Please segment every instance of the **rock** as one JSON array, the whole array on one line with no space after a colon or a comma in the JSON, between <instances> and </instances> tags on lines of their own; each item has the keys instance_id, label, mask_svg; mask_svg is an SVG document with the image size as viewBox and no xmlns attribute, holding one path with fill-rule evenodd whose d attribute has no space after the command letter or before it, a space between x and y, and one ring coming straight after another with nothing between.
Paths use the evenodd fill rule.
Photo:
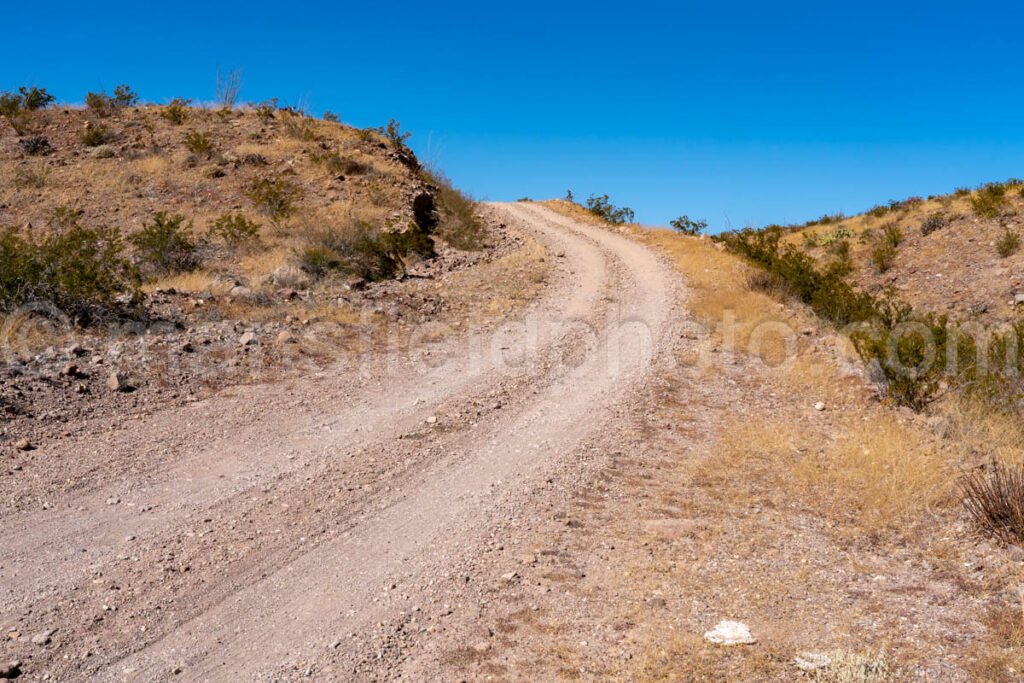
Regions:
<instances>
[{"instance_id":1,"label":"rock","mask_svg":"<svg viewBox=\"0 0 1024 683\"><path fill-rule=\"evenodd\" d=\"M432 425L437 423L439 419L435 416L428 416L430 417L426 418L426 423Z\"/></svg>"},{"instance_id":2,"label":"rock","mask_svg":"<svg viewBox=\"0 0 1024 683\"><path fill-rule=\"evenodd\" d=\"M478 642L471 647L477 653L482 654L488 652L491 648L490 643L486 642Z\"/></svg>"},{"instance_id":3,"label":"rock","mask_svg":"<svg viewBox=\"0 0 1024 683\"><path fill-rule=\"evenodd\" d=\"M513 582L519 576L517 572L513 571L502 575L501 579L507 582Z\"/></svg>"},{"instance_id":4,"label":"rock","mask_svg":"<svg viewBox=\"0 0 1024 683\"><path fill-rule=\"evenodd\" d=\"M0 665L0 678L9 680L18 678L22 674L20 661L10 661Z\"/></svg>"},{"instance_id":5,"label":"rock","mask_svg":"<svg viewBox=\"0 0 1024 683\"><path fill-rule=\"evenodd\" d=\"M250 288L243 286L239 285L232 288L229 293L230 296L236 298L249 296L252 293Z\"/></svg>"},{"instance_id":6,"label":"rock","mask_svg":"<svg viewBox=\"0 0 1024 683\"><path fill-rule=\"evenodd\" d=\"M64 377L75 378L80 377L80 370L77 364L69 363L64 365L59 374Z\"/></svg>"},{"instance_id":7,"label":"rock","mask_svg":"<svg viewBox=\"0 0 1024 683\"><path fill-rule=\"evenodd\" d=\"M280 288L276 293L278 297L284 300L289 301L299 298L299 295L297 291L291 288Z\"/></svg>"},{"instance_id":8,"label":"rock","mask_svg":"<svg viewBox=\"0 0 1024 683\"><path fill-rule=\"evenodd\" d=\"M33 445L28 439L20 439L13 444L15 449L22 451L29 451L34 450L35 447Z\"/></svg>"},{"instance_id":9,"label":"rock","mask_svg":"<svg viewBox=\"0 0 1024 683\"><path fill-rule=\"evenodd\" d=\"M826 410L826 404L820 401L815 404L814 409L819 412L822 412Z\"/></svg>"},{"instance_id":10,"label":"rock","mask_svg":"<svg viewBox=\"0 0 1024 683\"><path fill-rule=\"evenodd\" d=\"M130 390L130 387L127 380L127 377L121 373L116 372L109 375L106 383L109 390L117 392L126 392Z\"/></svg>"},{"instance_id":11,"label":"rock","mask_svg":"<svg viewBox=\"0 0 1024 683\"><path fill-rule=\"evenodd\" d=\"M71 345L67 350L67 355L74 357L81 357L85 355L89 351L80 344L75 343Z\"/></svg>"},{"instance_id":12,"label":"rock","mask_svg":"<svg viewBox=\"0 0 1024 683\"><path fill-rule=\"evenodd\" d=\"M808 652L798 654L795 658L795 663L797 667L803 671L815 671L829 667L832 663L832 659L828 655L821 653L812 653Z\"/></svg>"},{"instance_id":13,"label":"rock","mask_svg":"<svg viewBox=\"0 0 1024 683\"><path fill-rule=\"evenodd\" d=\"M257 341L256 335L251 331L250 331L243 334L239 339L239 343L242 347L247 346L255 345Z\"/></svg>"},{"instance_id":14,"label":"rock","mask_svg":"<svg viewBox=\"0 0 1024 683\"><path fill-rule=\"evenodd\" d=\"M519 556L518 559L521 564L528 565L532 565L537 563L537 559L536 555L531 553L527 553Z\"/></svg>"},{"instance_id":15,"label":"rock","mask_svg":"<svg viewBox=\"0 0 1024 683\"><path fill-rule=\"evenodd\" d=\"M747 625L741 622L731 621L722 621L712 630L704 633L704 638L710 642L726 646L749 644L753 644L757 642L751 633Z\"/></svg>"},{"instance_id":16,"label":"rock","mask_svg":"<svg viewBox=\"0 0 1024 683\"><path fill-rule=\"evenodd\" d=\"M1024 562L1024 549L1017 545L1009 545L1007 551L1007 555L1010 560L1016 562Z\"/></svg>"},{"instance_id":17,"label":"rock","mask_svg":"<svg viewBox=\"0 0 1024 683\"><path fill-rule=\"evenodd\" d=\"M367 282L364 278L359 277L355 277L348 280L345 284L346 289L355 291L356 290L362 290L366 288Z\"/></svg>"},{"instance_id":18,"label":"rock","mask_svg":"<svg viewBox=\"0 0 1024 683\"><path fill-rule=\"evenodd\" d=\"M51 637L54 632L53 630L46 630L35 634L37 635L32 636L31 641L33 644L43 646L49 644L51 641Z\"/></svg>"},{"instance_id":19,"label":"rock","mask_svg":"<svg viewBox=\"0 0 1024 683\"><path fill-rule=\"evenodd\" d=\"M193 353L195 350L194 346L191 342L185 341L180 347L180 351L183 353Z\"/></svg>"},{"instance_id":20,"label":"rock","mask_svg":"<svg viewBox=\"0 0 1024 683\"><path fill-rule=\"evenodd\" d=\"M295 343L298 341L293 334L288 330L284 330L279 333L276 338L277 344L282 345L291 343Z\"/></svg>"},{"instance_id":21,"label":"rock","mask_svg":"<svg viewBox=\"0 0 1024 683\"><path fill-rule=\"evenodd\" d=\"M1014 296L1013 303L1015 305L1024 305L1024 293L1019 293Z\"/></svg>"}]
</instances>

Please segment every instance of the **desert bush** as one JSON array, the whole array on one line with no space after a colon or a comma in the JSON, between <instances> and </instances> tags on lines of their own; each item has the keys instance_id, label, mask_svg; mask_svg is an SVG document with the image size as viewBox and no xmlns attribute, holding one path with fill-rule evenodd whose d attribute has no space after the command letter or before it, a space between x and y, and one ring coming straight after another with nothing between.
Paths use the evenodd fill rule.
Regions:
<instances>
[{"instance_id":1,"label":"desert bush","mask_svg":"<svg viewBox=\"0 0 1024 683\"><path fill-rule=\"evenodd\" d=\"M105 124L99 123L87 122L86 126L81 132L79 136L80 141L86 146L91 147L96 147L107 143L113 140L115 135L112 129Z\"/></svg>"},{"instance_id":2,"label":"desert bush","mask_svg":"<svg viewBox=\"0 0 1024 683\"><path fill-rule=\"evenodd\" d=\"M1000 183L991 183L981 187L970 200L971 206L977 216L987 218L993 218L1002 214L1007 204L1006 193L1007 189L1005 185Z\"/></svg>"},{"instance_id":3,"label":"desert bush","mask_svg":"<svg viewBox=\"0 0 1024 683\"><path fill-rule=\"evenodd\" d=\"M843 212L838 212L833 214L826 214L816 219L809 221L805 224L806 226L815 225L827 225L841 222L847 218Z\"/></svg>"},{"instance_id":4,"label":"desert bush","mask_svg":"<svg viewBox=\"0 0 1024 683\"><path fill-rule=\"evenodd\" d=\"M959 483L965 509L978 527L983 532L1004 542L1016 544L1024 542L1024 465L1019 464L1006 466L995 463L989 467L978 469L962 477Z\"/></svg>"},{"instance_id":5,"label":"desert bush","mask_svg":"<svg viewBox=\"0 0 1024 683\"><path fill-rule=\"evenodd\" d=\"M210 233L221 240L227 246L235 248L252 245L258 242L260 230L259 224L246 218L240 214L230 214L226 213L217 218L210 227Z\"/></svg>"},{"instance_id":6,"label":"desert bush","mask_svg":"<svg viewBox=\"0 0 1024 683\"><path fill-rule=\"evenodd\" d=\"M803 234L803 244L805 249L811 249L816 248L819 244L819 239L817 234L812 232L807 232Z\"/></svg>"},{"instance_id":7,"label":"desert bush","mask_svg":"<svg viewBox=\"0 0 1024 683\"><path fill-rule=\"evenodd\" d=\"M181 125L187 120L189 113L188 107L191 103L191 99L175 98L158 112L160 116L175 125Z\"/></svg>"},{"instance_id":8,"label":"desert bush","mask_svg":"<svg viewBox=\"0 0 1024 683\"><path fill-rule=\"evenodd\" d=\"M896 248L890 240L882 239L871 252L871 260L878 273L885 273L890 269L895 259L897 252Z\"/></svg>"},{"instance_id":9,"label":"desert bush","mask_svg":"<svg viewBox=\"0 0 1024 683\"><path fill-rule=\"evenodd\" d=\"M341 225L317 228L308 232L305 237L305 244L297 253L301 268L315 278L320 279L333 271L374 281L392 278L404 270L404 260L414 254L428 259L434 255L433 241L417 226L412 223L404 233L386 233L380 231L367 221L352 218Z\"/></svg>"},{"instance_id":10,"label":"desert bush","mask_svg":"<svg viewBox=\"0 0 1024 683\"><path fill-rule=\"evenodd\" d=\"M153 274L162 275L194 269L198 264L197 245L192 236L192 223L185 223L185 217L179 214L170 215L166 212L159 212L154 215L153 221L144 225L141 231L133 235L129 239L136 249L138 260L144 271Z\"/></svg>"},{"instance_id":11,"label":"desert bush","mask_svg":"<svg viewBox=\"0 0 1024 683\"><path fill-rule=\"evenodd\" d=\"M300 114L288 112L284 117L284 130L287 135L295 139L308 142L316 139L316 128L313 120Z\"/></svg>"},{"instance_id":12,"label":"desert bush","mask_svg":"<svg viewBox=\"0 0 1024 683\"><path fill-rule=\"evenodd\" d=\"M0 231L0 261L5 265L0 271L0 309L10 311L20 306L36 302L47 302L82 322L113 305L117 296L136 287L138 280L137 273L123 254L123 245L117 232L108 228L92 229L73 225L66 230L57 232L40 239L9 229Z\"/></svg>"},{"instance_id":13,"label":"desert bush","mask_svg":"<svg viewBox=\"0 0 1024 683\"><path fill-rule=\"evenodd\" d=\"M402 131L400 122L392 118L387 125L380 132L395 148L400 150L406 148L406 141L411 137L411 133Z\"/></svg>"},{"instance_id":14,"label":"desert bush","mask_svg":"<svg viewBox=\"0 0 1024 683\"><path fill-rule=\"evenodd\" d=\"M56 99L44 89L24 86L19 88L18 92L0 92L0 116L7 120L9 124L18 135L27 135L33 127L33 113L50 105Z\"/></svg>"},{"instance_id":15,"label":"desert bush","mask_svg":"<svg viewBox=\"0 0 1024 683\"><path fill-rule=\"evenodd\" d=\"M113 111L113 106L110 97L102 92L88 92L85 99L85 103L88 110L97 116L102 117L108 117Z\"/></svg>"},{"instance_id":16,"label":"desert bush","mask_svg":"<svg viewBox=\"0 0 1024 683\"><path fill-rule=\"evenodd\" d=\"M940 229L945 226L946 220L944 216L940 214L936 214L928 217L921 223L921 231L923 235L928 235Z\"/></svg>"},{"instance_id":17,"label":"desert bush","mask_svg":"<svg viewBox=\"0 0 1024 683\"><path fill-rule=\"evenodd\" d=\"M322 118L326 121L332 123L340 123L340 117L336 114L330 111L324 111Z\"/></svg>"},{"instance_id":18,"label":"desert bush","mask_svg":"<svg viewBox=\"0 0 1024 683\"><path fill-rule=\"evenodd\" d=\"M258 209L276 225L293 214L296 209L296 204L302 197L302 191L299 186L283 178L263 178L255 181L246 189L245 194L255 205Z\"/></svg>"},{"instance_id":19,"label":"desert bush","mask_svg":"<svg viewBox=\"0 0 1024 683\"><path fill-rule=\"evenodd\" d=\"M27 154L31 156L44 156L50 154L53 150L47 138L43 136L35 135L22 138L18 141L19 147Z\"/></svg>"},{"instance_id":20,"label":"desert bush","mask_svg":"<svg viewBox=\"0 0 1024 683\"><path fill-rule=\"evenodd\" d=\"M278 108L278 98L273 98L271 99L262 101L251 105L258 118L264 121L274 120L275 112Z\"/></svg>"},{"instance_id":21,"label":"desert bush","mask_svg":"<svg viewBox=\"0 0 1024 683\"><path fill-rule=\"evenodd\" d=\"M486 234L486 228L477 215L475 202L467 194L460 190L443 174L435 171L430 177L437 188L436 198L438 207L438 235L454 248L464 250L476 250L482 248Z\"/></svg>"},{"instance_id":22,"label":"desert bush","mask_svg":"<svg viewBox=\"0 0 1024 683\"><path fill-rule=\"evenodd\" d=\"M209 158L213 154L214 146L208 134L200 131L189 131L184 138L185 145L188 150L194 154Z\"/></svg>"},{"instance_id":23,"label":"desert bush","mask_svg":"<svg viewBox=\"0 0 1024 683\"><path fill-rule=\"evenodd\" d=\"M1004 228L1004 233L996 240L996 247L998 255L1002 258L1006 258L1012 255L1019 249L1021 240L1020 236L1017 232L1013 231L1008 228Z\"/></svg>"},{"instance_id":24,"label":"desert bush","mask_svg":"<svg viewBox=\"0 0 1024 683\"><path fill-rule=\"evenodd\" d=\"M120 84L114 88L114 94L110 99L114 107L118 109L133 107L137 105L139 101L138 95L126 84Z\"/></svg>"},{"instance_id":25,"label":"desert bush","mask_svg":"<svg viewBox=\"0 0 1024 683\"><path fill-rule=\"evenodd\" d=\"M886 243L890 245L895 249L899 247L903 240L903 233L899 226L895 223L887 223L882 228L882 240Z\"/></svg>"},{"instance_id":26,"label":"desert bush","mask_svg":"<svg viewBox=\"0 0 1024 683\"><path fill-rule=\"evenodd\" d=\"M700 219L696 220L690 219L688 216L684 215L669 222L671 227L683 234L692 236L696 236L702 233L707 228L708 224L705 220Z\"/></svg>"},{"instance_id":27,"label":"desert bush","mask_svg":"<svg viewBox=\"0 0 1024 683\"><path fill-rule=\"evenodd\" d=\"M866 213L867 215L875 218L879 218L884 216L892 210L890 206L884 205L877 205L869 209Z\"/></svg>"},{"instance_id":28,"label":"desert bush","mask_svg":"<svg viewBox=\"0 0 1024 683\"><path fill-rule=\"evenodd\" d=\"M614 224L618 224L633 223L635 215L632 209L628 207L618 207L611 203L609 195L605 194L600 196L592 195L586 200L586 207L589 212L607 222Z\"/></svg>"},{"instance_id":29,"label":"desert bush","mask_svg":"<svg viewBox=\"0 0 1024 683\"><path fill-rule=\"evenodd\" d=\"M971 190L966 187L956 187L953 193L953 196L958 198L967 196L971 194Z\"/></svg>"}]
</instances>

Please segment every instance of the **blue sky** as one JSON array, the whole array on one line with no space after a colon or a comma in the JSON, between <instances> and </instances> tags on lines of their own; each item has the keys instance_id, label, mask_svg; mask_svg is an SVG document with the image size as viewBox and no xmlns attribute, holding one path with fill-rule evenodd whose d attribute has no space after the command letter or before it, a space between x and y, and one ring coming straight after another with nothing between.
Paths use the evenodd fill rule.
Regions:
<instances>
[{"instance_id":1,"label":"blue sky","mask_svg":"<svg viewBox=\"0 0 1024 683\"><path fill-rule=\"evenodd\" d=\"M798 221L837 211L855 212L891 198L932 194L1024 173L1024 52L1020 49L1024 10L1018 3L941 2L642 2L309 3L264 2L84 3L57 1L6 6L0 90L27 83L46 87L63 101L81 102L86 91L130 83L147 101L162 102L176 96L212 100L216 65L244 70L243 99L305 103L315 114L330 109L354 125L380 125L395 116L413 134L411 145L479 199L507 199L608 193L616 203L632 206L642 222L663 223L680 214L706 218L715 228Z\"/></svg>"}]
</instances>

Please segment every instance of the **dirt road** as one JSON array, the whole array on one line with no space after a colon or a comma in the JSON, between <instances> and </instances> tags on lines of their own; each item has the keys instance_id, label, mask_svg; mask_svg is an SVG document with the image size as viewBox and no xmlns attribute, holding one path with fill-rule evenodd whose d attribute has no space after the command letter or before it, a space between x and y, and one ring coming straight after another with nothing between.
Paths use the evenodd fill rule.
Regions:
<instances>
[{"instance_id":1,"label":"dirt road","mask_svg":"<svg viewBox=\"0 0 1024 683\"><path fill-rule=\"evenodd\" d=\"M414 640L427 638L440 620L472 603L475 562L496 544L513 542L516 529L528 529L552 494L572 488L587 462L586 441L609 424L658 367L673 357L673 325L683 298L677 274L654 253L634 241L527 203L489 207L548 247L554 265L545 297L496 329L472 330L365 356L359 363L281 384L239 388L210 400L124 422L102 435L68 439L52 456L75 464L63 495L41 510L4 516L0 541L0 595L3 605L4 659L20 659L34 676L49 673L53 680L208 681L386 678Z\"/></svg>"}]
</instances>

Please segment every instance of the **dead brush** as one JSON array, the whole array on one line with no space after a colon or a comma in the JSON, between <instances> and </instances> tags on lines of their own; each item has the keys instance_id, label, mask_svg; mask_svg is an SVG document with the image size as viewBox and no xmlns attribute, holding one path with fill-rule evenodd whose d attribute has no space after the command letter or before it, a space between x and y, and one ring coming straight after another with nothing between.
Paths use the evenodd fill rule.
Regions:
<instances>
[{"instance_id":1,"label":"dead brush","mask_svg":"<svg viewBox=\"0 0 1024 683\"><path fill-rule=\"evenodd\" d=\"M1006 466L996 463L990 467L973 471L961 478L959 485L963 498L963 505L972 519L982 532L1006 543L1021 543L1024 539L1024 464Z\"/></svg>"}]
</instances>

